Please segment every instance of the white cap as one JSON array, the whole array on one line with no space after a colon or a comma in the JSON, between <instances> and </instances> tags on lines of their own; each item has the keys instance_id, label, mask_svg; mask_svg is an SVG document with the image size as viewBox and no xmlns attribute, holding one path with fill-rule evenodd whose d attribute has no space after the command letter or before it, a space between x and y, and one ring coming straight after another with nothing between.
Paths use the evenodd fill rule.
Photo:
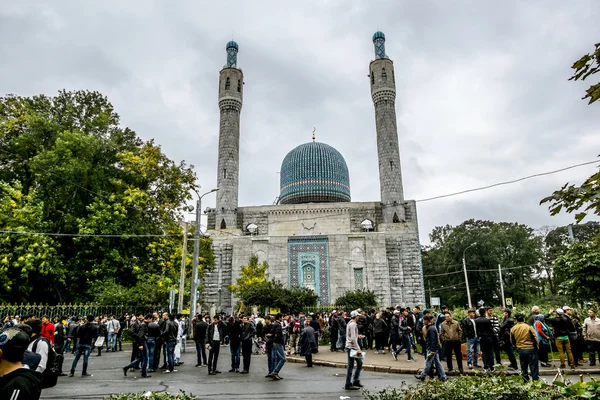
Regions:
<instances>
[{"instance_id":1,"label":"white cap","mask_svg":"<svg viewBox=\"0 0 600 400\"><path fill-rule=\"evenodd\" d=\"M559 314L564 314L564 313L563 309L559 308L557 310L556 308L556 313Z\"/></svg>"},{"instance_id":2,"label":"white cap","mask_svg":"<svg viewBox=\"0 0 600 400\"><path fill-rule=\"evenodd\" d=\"M337 313L337 310L333 310L332 313Z\"/></svg>"},{"instance_id":3,"label":"white cap","mask_svg":"<svg viewBox=\"0 0 600 400\"><path fill-rule=\"evenodd\" d=\"M563 306L562 308L564 311L569 310L571 310L571 307L567 306Z\"/></svg>"},{"instance_id":4,"label":"white cap","mask_svg":"<svg viewBox=\"0 0 600 400\"><path fill-rule=\"evenodd\" d=\"M356 318L354 317L359 316L359 312L355 310L353 310L350 315L351 317L352 318Z\"/></svg>"}]
</instances>

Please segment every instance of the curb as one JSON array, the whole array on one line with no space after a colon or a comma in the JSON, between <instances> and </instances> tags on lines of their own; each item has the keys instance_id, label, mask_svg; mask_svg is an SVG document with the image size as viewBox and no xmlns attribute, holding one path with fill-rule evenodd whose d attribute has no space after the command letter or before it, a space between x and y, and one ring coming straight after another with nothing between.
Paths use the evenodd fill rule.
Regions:
<instances>
[{"instance_id":1,"label":"curb","mask_svg":"<svg viewBox=\"0 0 600 400\"><path fill-rule=\"evenodd\" d=\"M417 374L421 372L422 368L412 368L387 366L368 364L364 364L362 369L366 371L401 374ZM347 369L347 363L319 360L313 359L313 365L335 368ZM563 375L600 374L600 368L595 368L593 369L577 369L573 370L569 369L563 369ZM557 374L557 368L553 368L549 369L539 369L539 375L544 376L553 376ZM302 357L287 356L287 361L293 363L297 363L304 364L306 360ZM481 370L466 370L463 375L482 375ZM520 375L519 371L510 371L504 370L503 372L507 375ZM447 372L447 376L460 376L461 374L457 371Z\"/></svg>"}]
</instances>

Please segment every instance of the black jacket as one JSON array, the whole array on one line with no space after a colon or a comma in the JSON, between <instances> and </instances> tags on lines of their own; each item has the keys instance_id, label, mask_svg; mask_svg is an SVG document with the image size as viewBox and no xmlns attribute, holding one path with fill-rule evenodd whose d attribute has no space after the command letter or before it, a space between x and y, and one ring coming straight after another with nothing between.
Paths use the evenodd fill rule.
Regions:
<instances>
[{"instance_id":1,"label":"black jacket","mask_svg":"<svg viewBox=\"0 0 600 400\"><path fill-rule=\"evenodd\" d=\"M487 337L493 338L494 332L492 322L488 317L481 316L477 318L476 317L475 321L477 333L477 336L481 338L489 338Z\"/></svg>"},{"instance_id":2,"label":"black jacket","mask_svg":"<svg viewBox=\"0 0 600 400\"><path fill-rule=\"evenodd\" d=\"M54 339L55 337L55 344L61 345L65 343L67 339L67 328L61 323L63 322L60 322L55 325L55 334Z\"/></svg>"},{"instance_id":3,"label":"black jacket","mask_svg":"<svg viewBox=\"0 0 600 400\"><path fill-rule=\"evenodd\" d=\"M405 335L407 335L411 333L411 329L408 324L408 316L403 318L399 322L398 329L399 335L407 334Z\"/></svg>"},{"instance_id":4,"label":"black jacket","mask_svg":"<svg viewBox=\"0 0 600 400\"><path fill-rule=\"evenodd\" d=\"M148 325L143 321L139 323L139 326L137 330L137 333L133 338L136 344L139 346L143 345L147 341L148 337Z\"/></svg>"},{"instance_id":5,"label":"black jacket","mask_svg":"<svg viewBox=\"0 0 600 400\"><path fill-rule=\"evenodd\" d=\"M385 320L381 318L377 319L377 317L373 322L373 330L374 334L382 333L387 332L388 329Z\"/></svg>"},{"instance_id":6,"label":"black jacket","mask_svg":"<svg viewBox=\"0 0 600 400\"><path fill-rule=\"evenodd\" d=\"M148 324L148 332L147 334L148 338L159 339L161 336L161 329L159 323L155 321L153 321Z\"/></svg>"},{"instance_id":7,"label":"black jacket","mask_svg":"<svg viewBox=\"0 0 600 400\"><path fill-rule=\"evenodd\" d=\"M462 324L463 336L468 339L473 339L477 337L475 330L474 323L475 325L475 319L473 319L473 320L468 317L467 317L463 319Z\"/></svg>"},{"instance_id":8,"label":"black jacket","mask_svg":"<svg viewBox=\"0 0 600 400\"><path fill-rule=\"evenodd\" d=\"M270 325L272 325L271 332L270 332L272 336L271 337L273 343L275 343L283 345L284 341L282 327L280 322L279 321L275 321Z\"/></svg>"},{"instance_id":9,"label":"black jacket","mask_svg":"<svg viewBox=\"0 0 600 400\"><path fill-rule=\"evenodd\" d=\"M311 319L309 326L311 326L315 332L316 335L320 330L320 325L317 319Z\"/></svg>"},{"instance_id":10,"label":"black jacket","mask_svg":"<svg viewBox=\"0 0 600 400\"><path fill-rule=\"evenodd\" d=\"M575 330L572 323L567 316L563 314L561 317L547 318L546 317L544 321L552 325L554 333L554 337L568 336L570 331Z\"/></svg>"},{"instance_id":11,"label":"black jacket","mask_svg":"<svg viewBox=\"0 0 600 400\"><path fill-rule=\"evenodd\" d=\"M241 323L239 320L234 320L233 323L227 323L227 334L229 337L230 343L237 344L239 344L241 339L242 328Z\"/></svg>"},{"instance_id":12,"label":"black jacket","mask_svg":"<svg viewBox=\"0 0 600 400\"><path fill-rule=\"evenodd\" d=\"M164 325L164 329L162 332L162 338L165 343L169 343L176 342L177 340L179 326L176 322L172 320L168 320Z\"/></svg>"},{"instance_id":13,"label":"black jacket","mask_svg":"<svg viewBox=\"0 0 600 400\"><path fill-rule=\"evenodd\" d=\"M246 342L250 341L254 338L255 334L256 331L253 323L252 322L248 322L242 326L241 339L241 341L245 341Z\"/></svg>"},{"instance_id":14,"label":"black jacket","mask_svg":"<svg viewBox=\"0 0 600 400\"><path fill-rule=\"evenodd\" d=\"M42 378L42 374L26 368L19 368L0 377L0 399L18 399L16 400L27 399L36 400L40 398L41 392L40 385Z\"/></svg>"},{"instance_id":15,"label":"black jacket","mask_svg":"<svg viewBox=\"0 0 600 400\"><path fill-rule=\"evenodd\" d=\"M514 320L512 317L508 317L503 320L503 321L500 327L500 330L499 339L507 343L510 343L510 331L514 325Z\"/></svg>"},{"instance_id":16,"label":"black jacket","mask_svg":"<svg viewBox=\"0 0 600 400\"><path fill-rule=\"evenodd\" d=\"M212 343L214 335L215 327L215 325L217 327L219 334L220 339L223 340L224 336L224 333L223 324L219 322L217 325L213 324L215 323L209 325L206 331L206 343Z\"/></svg>"},{"instance_id":17,"label":"black jacket","mask_svg":"<svg viewBox=\"0 0 600 400\"><path fill-rule=\"evenodd\" d=\"M208 324L203 320L199 320L194 327L194 341L199 342L205 341L206 339L206 333L208 326Z\"/></svg>"},{"instance_id":18,"label":"black jacket","mask_svg":"<svg viewBox=\"0 0 600 400\"><path fill-rule=\"evenodd\" d=\"M92 323L89 322L80 326L77 330L76 336L78 340L80 345L92 345L98 336L98 330L96 326Z\"/></svg>"}]
</instances>

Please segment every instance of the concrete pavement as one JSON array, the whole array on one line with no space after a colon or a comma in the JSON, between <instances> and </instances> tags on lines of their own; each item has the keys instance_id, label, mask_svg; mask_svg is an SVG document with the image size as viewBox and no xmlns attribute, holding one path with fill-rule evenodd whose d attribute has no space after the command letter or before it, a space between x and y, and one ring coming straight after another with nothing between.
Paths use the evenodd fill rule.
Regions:
<instances>
[{"instance_id":1,"label":"concrete pavement","mask_svg":"<svg viewBox=\"0 0 600 400\"><path fill-rule=\"evenodd\" d=\"M390 352L386 351L386 354L375 354L373 350L366 350L366 356L364 361L363 370L369 371L403 374L415 374L424 367L424 357L417 354L413 355L417 362L408 362L406 354L402 353L398 356L398 361L394 360ZM347 364L347 356L345 352L331 352L328 346L320 346L319 353L313 355L313 363L316 365L338 368L346 368ZM586 362L582 367L578 367L574 371L567 367L568 374L600 374L600 367L590 367ZM552 361L553 367L540 367L540 375L549 376L556 375L560 362L556 358ZM463 360L463 364L466 374L474 374L481 373L481 369L468 370L466 360ZM287 359L291 362L305 363L304 357L296 356L291 356ZM510 372L505 369L509 364L507 360L503 360L504 371L508 374L516 374L519 372ZM458 371L447 374L451 376L458 375ZM454 360L454 369L457 370L456 360ZM442 362L445 369L446 367L446 362ZM479 365L484 365L480 360Z\"/></svg>"}]
</instances>

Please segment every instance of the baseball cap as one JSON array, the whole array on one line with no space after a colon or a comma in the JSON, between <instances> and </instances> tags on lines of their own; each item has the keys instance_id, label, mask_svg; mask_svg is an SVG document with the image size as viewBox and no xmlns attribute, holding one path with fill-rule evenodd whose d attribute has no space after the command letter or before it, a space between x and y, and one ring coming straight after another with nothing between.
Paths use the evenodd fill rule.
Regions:
<instances>
[{"instance_id":1,"label":"baseball cap","mask_svg":"<svg viewBox=\"0 0 600 400\"><path fill-rule=\"evenodd\" d=\"M573 309L570 307L565 305L562 309L565 311Z\"/></svg>"},{"instance_id":2,"label":"baseball cap","mask_svg":"<svg viewBox=\"0 0 600 400\"><path fill-rule=\"evenodd\" d=\"M557 310L556 308L556 313L558 314L562 314L564 313L563 309L559 308Z\"/></svg>"},{"instance_id":3,"label":"baseball cap","mask_svg":"<svg viewBox=\"0 0 600 400\"><path fill-rule=\"evenodd\" d=\"M394 314L398 314L401 312L399 310L395 310L394 313Z\"/></svg>"},{"instance_id":4,"label":"baseball cap","mask_svg":"<svg viewBox=\"0 0 600 400\"><path fill-rule=\"evenodd\" d=\"M351 317L352 318L353 318L359 315L359 312L355 310L353 310L350 315Z\"/></svg>"},{"instance_id":5,"label":"baseball cap","mask_svg":"<svg viewBox=\"0 0 600 400\"><path fill-rule=\"evenodd\" d=\"M23 356L29 344L30 338L25 332L18 328L12 327L0 332L0 348L3 354L3 357L9 361L14 362L23 361Z\"/></svg>"}]
</instances>

